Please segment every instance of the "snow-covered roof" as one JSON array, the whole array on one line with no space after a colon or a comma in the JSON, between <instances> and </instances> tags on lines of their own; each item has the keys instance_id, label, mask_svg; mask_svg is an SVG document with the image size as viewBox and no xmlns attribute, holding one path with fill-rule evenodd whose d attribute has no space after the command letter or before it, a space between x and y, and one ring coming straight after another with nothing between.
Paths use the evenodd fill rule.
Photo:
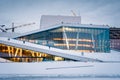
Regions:
<instances>
[{"instance_id":1,"label":"snow-covered roof","mask_svg":"<svg viewBox=\"0 0 120 80\"><path fill-rule=\"evenodd\" d=\"M20 35L20 33L10 32L0 32L0 37L6 37L13 38Z\"/></svg>"},{"instance_id":2,"label":"snow-covered roof","mask_svg":"<svg viewBox=\"0 0 120 80\"><path fill-rule=\"evenodd\" d=\"M109 28L109 26L107 25L100 25L86 24L76 24L66 23L63 23L59 24L53 25L49 27L36 30L35 30L25 33L19 35L14 37L15 38L28 35L40 32L52 29L57 28L62 26L67 27L80 27L93 28Z\"/></svg>"}]
</instances>

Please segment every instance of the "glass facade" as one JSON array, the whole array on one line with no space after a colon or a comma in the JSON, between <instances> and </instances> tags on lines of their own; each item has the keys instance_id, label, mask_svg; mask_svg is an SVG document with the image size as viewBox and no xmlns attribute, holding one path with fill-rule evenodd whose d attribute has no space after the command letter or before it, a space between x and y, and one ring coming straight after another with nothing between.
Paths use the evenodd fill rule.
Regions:
<instances>
[{"instance_id":1,"label":"glass facade","mask_svg":"<svg viewBox=\"0 0 120 80\"><path fill-rule=\"evenodd\" d=\"M49 61L65 61L63 60L68 61L75 61L70 59L69 59L57 56L48 54L47 53L32 51L33 50L24 49L12 46L4 44L1 44L0 42L0 57L14 62L34 62Z\"/></svg>"},{"instance_id":2,"label":"glass facade","mask_svg":"<svg viewBox=\"0 0 120 80\"><path fill-rule=\"evenodd\" d=\"M86 27L82 26L84 27L67 26L61 26L56 28L43 31L31 34L17 38L18 39L27 41L32 42L38 44L47 46L52 47L58 48L66 50L70 50L84 52L106 52L104 53L110 52L110 48L109 33L109 28L98 28L90 27Z\"/></svg>"}]
</instances>

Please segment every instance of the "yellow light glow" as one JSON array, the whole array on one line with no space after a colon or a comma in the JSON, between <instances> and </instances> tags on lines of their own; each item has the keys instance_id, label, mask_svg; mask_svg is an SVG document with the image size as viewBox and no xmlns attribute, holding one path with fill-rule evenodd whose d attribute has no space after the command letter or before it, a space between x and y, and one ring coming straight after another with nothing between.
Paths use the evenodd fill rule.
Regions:
<instances>
[{"instance_id":1,"label":"yellow light glow","mask_svg":"<svg viewBox=\"0 0 120 80\"><path fill-rule=\"evenodd\" d=\"M91 47L93 47L93 45L82 44L78 44L78 46ZM67 44L54 44L54 46L67 46ZM69 46L76 46L76 44L69 44Z\"/></svg>"},{"instance_id":2,"label":"yellow light glow","mask_svg":"<svg viewBox=\"0 0 120 80\"><path fill-rule=\"evenodd\" d=\"M54 60L57 61L63 61L63 58L61 57L54 57Z\"/></svg>"},{"instance_id":3,"label":"yellow light glow","mask_svg":"<svg viewBox=\"0 0 120 80\"><path fill-rule=\"evenodd\" d=\"M94 40L86 39L78 39L78 41L87 42L94 42ZM66 40L65 38L53 38L53 40ZM77 41L77 39L70 38L66 39L69 41Z\"/></svg>"}]
</instances>

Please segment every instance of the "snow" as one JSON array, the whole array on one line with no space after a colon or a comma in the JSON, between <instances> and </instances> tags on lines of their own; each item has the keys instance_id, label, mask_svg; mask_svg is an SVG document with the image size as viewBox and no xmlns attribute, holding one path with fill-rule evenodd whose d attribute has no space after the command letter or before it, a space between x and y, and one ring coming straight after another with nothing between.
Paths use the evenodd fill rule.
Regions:
<instances>
[{"instance_id":1,"label":"snow","mask_svg":"<svg viewBox=\"0 0 120 80\"><path fill-rule=\"evenodd\" d=\"M15 36L22 35L20 33L10 32L0 32L0 37L5 37L14 38Z\"/></svg>"},{"instance_id":2,"label":"snow","mask_svg":"<svg viewBox=\"0 0 120 80\"><path fill-rule=\"evenodd\" d=\"M79 76L92 76L90 77L95 76L120 76L120 72L119 67L120 67L120 63L107 63L91 62L75 62L69 61L71 62L65 61L57 62L53 61L55 62L43 62L27 63L0 63L0 70L1 68L0 74L38 74L44 76L72 76L70 77Z\"/></svg>"},{"instance_id":3,"label":"snow","mask_svg":"<svg viewBox=\"0 0 120 80\"><path fill-rule=\"evenodd\" d=\"M86 57L99 59L103 61L120 61L120 52L115 51L111 50L111 53L85 53L84 56Z\"/></svg>"},{"instance_id":4,"label":"snow","mask_svg":"<svg viewBox=\"0 0 120 80\"><path fill-rule=\"evenodd\" d=\"M1 58L0 57L0 62L4 62L2 63L7 62L12 62L12 61Z\"/></svg>"}]
</instances>

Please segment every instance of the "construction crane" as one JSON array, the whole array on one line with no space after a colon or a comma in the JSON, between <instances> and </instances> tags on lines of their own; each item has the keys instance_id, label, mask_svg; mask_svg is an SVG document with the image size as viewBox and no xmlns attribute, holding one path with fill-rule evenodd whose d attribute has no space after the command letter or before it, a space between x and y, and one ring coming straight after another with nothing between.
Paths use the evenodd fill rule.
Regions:
<instances>
[{"instance_id":1,"label":"construction crane","mask_svg":"<svg viewBox=\"0 0 120 80\"><path fill-rule=\"evenodd\" d=\"M5 28L3 27L6 25L0 25L0 29L2 32L6 32Z\"/></svg>"},{"instance_id":2,"label":"construction crane","mask_svg":"<svg viewBox=\"0 0 120 80\"><path fill-rule=\"evenodd\" d=\"M16 28L27 26L35 24L34 22L32 23L30 23L17 26L14 26L14 23L12 23L12 28L5 28L5 31L10 30L12 30L13 33L15 31L15 27Z\"/></svg>"},{"instance_id":3,"label":"construction crane","mask_svg":"<svg viewBox=\"0 0 120 80\"><path fill-rule=\"evenodd\" d=\"M71 11L74 16L77 16L75 12L72 10Z\"/></svg>"}]
</instances>

